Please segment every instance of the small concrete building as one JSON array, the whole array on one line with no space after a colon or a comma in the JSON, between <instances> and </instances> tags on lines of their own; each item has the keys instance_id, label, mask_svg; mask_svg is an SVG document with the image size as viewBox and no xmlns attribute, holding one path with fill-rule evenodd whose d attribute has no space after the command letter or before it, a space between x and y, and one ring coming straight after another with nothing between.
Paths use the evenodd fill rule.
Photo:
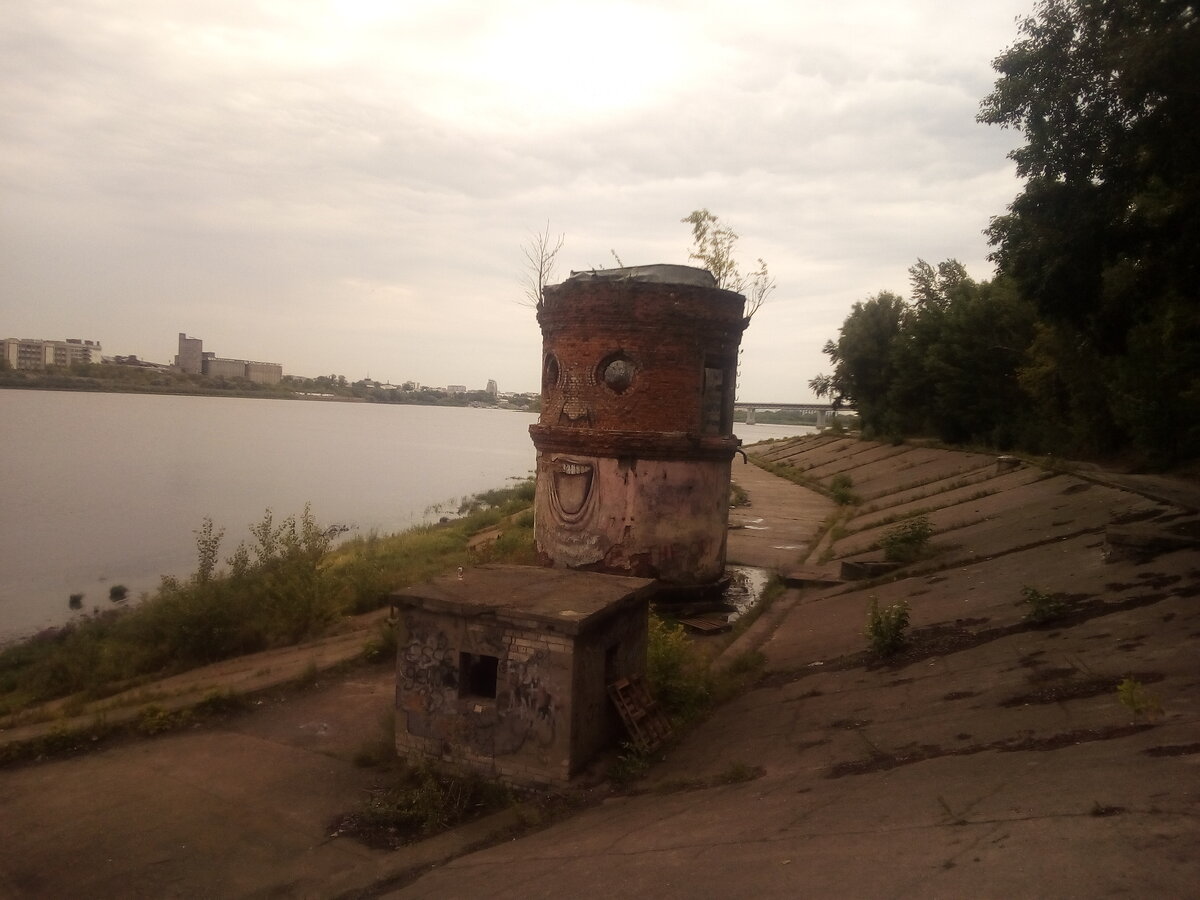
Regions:
<instances>
[{"instance_id":1,"label":"small concrete building","mask_svg":"<svg viewBox=\"0 0 1200 900\"><path fill-rule=\"evenodd\" d=\"M396 748L402 756L440 759L518 784L564 784L602 750L614 744L625 730L606 690L609 682L645 673L648 605L656 586L650 580L571 571L500 565L473 567L391 595L399 617L396 698Z\"/></svg>"}]
</instances>

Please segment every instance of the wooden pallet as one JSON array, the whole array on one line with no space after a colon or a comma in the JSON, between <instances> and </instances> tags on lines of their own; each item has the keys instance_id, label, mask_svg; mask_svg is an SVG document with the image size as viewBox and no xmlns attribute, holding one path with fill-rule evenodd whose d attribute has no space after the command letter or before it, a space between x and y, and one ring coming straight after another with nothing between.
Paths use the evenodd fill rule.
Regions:
<instances>
[{"instance_id":1,"label":"wooden pallet","mask_svg":"<svg viewBox=\"0 0 1200 900\"><path fill-rule=\"evenodd\" d=\"M658 748L671 732L671 726L663 713L651 696L640 676L619 679L608 686L609 694L618 710L635 747L643 753L649 753Z\"/></svg>"}]
</instances>

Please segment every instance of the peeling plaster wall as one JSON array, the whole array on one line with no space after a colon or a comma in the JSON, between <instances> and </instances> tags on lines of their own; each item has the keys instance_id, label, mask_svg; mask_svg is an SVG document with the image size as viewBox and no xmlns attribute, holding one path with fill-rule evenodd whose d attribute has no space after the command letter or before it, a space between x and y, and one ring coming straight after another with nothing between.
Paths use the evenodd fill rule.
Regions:
<instances>
[{"instance_id":1,"label":"peeling plaster wall","mask_svg":"<svg viewBox=\"0 0 1200 900\"><path fill-rule=\"evenodd\" d=\"M677 584L704 584L720 579L725 565L730 466L728 461L678 460L590 457L545 452L538 454L535 535L541 564L650 577ZM582 465L587 467L586 474L576 474Z\"/></svg>"}]
</instances>

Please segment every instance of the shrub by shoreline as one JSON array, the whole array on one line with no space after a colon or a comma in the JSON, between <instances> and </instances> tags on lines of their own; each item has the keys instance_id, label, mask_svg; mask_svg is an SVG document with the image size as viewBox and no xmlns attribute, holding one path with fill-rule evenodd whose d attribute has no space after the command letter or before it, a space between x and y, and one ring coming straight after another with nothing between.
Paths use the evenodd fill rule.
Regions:
<instances>
[{"instance_id":1,"label":"shrub by shoreline","mask_svg":"<svg viewBox=\"0 0 1200 900\"><path fill-rule=\"evenodd\" d=\"M253 541L241 544L221 565L222 531L206 520L197 531L197 567L187 579L164 578L157 591L137 604L109 610L45 632L0 650L0 716L10 716L37 704L74 695L93 700L141 683L235 656L294 644L331 632L343 617L381 608L392 591L462 565L484 562L533 562L532 504L535 485L530 479L511 486L465 499L458 519L386 536L371 534L331 547L341 528L318 525L308 507L302 514L277 521L269 510L250 530ZM470 547L471 538L491 528L496 539Z\"/></svg>"}]
</instances>

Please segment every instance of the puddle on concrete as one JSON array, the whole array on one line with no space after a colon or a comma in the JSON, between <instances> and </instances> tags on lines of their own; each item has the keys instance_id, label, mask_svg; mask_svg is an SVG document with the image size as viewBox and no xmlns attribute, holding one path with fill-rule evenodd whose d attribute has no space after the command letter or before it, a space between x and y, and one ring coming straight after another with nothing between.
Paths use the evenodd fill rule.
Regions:
<instances>
[{"instance_id":1,"label":"puddle on concrete","mask_svg":"<svg viewBox=\"0 0 1200 900\"><path fill-rule=\"evenodd\" d=\"M725 572L727 584L720 593L710 593L703 597L665 603L660 600L655 607L662 614L681 623L692 632L702 635L712 635L728 631L730 626L758 604L771 577L771 572L766 569L747 566L727 566Z\"/></svg>"},{"instance_id":2,"label":"puddle on concrete","mask_svg":"<svg viewBox=\"0 0 1200 900\"><path fill-rule=\"evenodd\" d=\"M752 609L759 602L772 574L767 569L745 566L728 566L725 573L730 576L730 581L723 594L722 600L724 605L730 609L729 622L732 623Z\"/></svg>"}]
</instances>

